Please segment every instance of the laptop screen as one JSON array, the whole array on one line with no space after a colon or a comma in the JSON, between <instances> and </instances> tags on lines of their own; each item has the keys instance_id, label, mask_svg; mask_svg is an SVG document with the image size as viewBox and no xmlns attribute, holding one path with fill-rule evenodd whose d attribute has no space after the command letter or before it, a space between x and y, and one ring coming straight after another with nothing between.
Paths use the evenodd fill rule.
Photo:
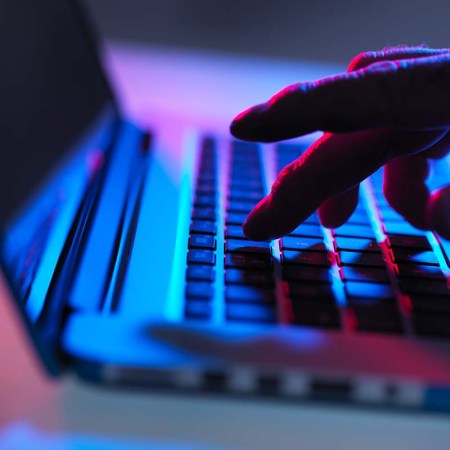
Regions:
<instances>
[{"instance_id":1,"label":"laptop screen","mask_svg":"<svg viewBox=\"0 0 450 450\"><path fill-rule=\"evenodd\" d=\"M83 23L78 20L79 9L72 1L50 0L18 0L10 1L0 0L0 42L1 54L0 93L0 220L3 224L43 181L49 172L67 153L97 116L109 105L114 105L114 101L97 62L94 48Z\"/></svg>"},{"instance_id":2,"label":"laptop screen","mask_svg":"<svg viewBox=\"0 0 450 450\"><path fill-rule=\"evenodd\" d=\"M1 261L11 287L29 325L34 324L29 330L51 371L55 372L54 341L56 322L52 316L37 327L59 260L80 210L84 207L90 187L97 182L105 166L107 151L112 144L120 117L113 97L102 71L86 19L75 0L0 0L0 46L1 50L0 91L0 222L2 226L1 247Z\"/></svg>"}]
</instances>

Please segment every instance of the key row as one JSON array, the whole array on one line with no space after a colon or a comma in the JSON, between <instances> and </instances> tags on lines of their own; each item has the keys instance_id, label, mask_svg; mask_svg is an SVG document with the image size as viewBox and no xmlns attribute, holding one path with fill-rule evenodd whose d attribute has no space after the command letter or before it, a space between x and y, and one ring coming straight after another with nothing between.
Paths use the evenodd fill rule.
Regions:
<instances>
[{"instance_id":1,"label":"key row","mask_svg":"<svg viewBox=\"0 0 450 450\"><path fill-rule=\"evenodd\" d=\"M208 319L211 315L214 290L217 238L217 193L218 178L217 145L214 139L206 137L202 140L201 149L193 201L188 243L185 294L185 317L192 319Z\"/></svg>"}]
</instances>

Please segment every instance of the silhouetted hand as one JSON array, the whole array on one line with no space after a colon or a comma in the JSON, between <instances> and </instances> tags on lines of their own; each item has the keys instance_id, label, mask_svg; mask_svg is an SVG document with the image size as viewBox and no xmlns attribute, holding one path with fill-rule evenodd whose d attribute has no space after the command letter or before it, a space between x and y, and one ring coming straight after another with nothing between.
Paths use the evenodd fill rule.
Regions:
<instances>
[{"instance_id":1,"label":"silhouetted hand","mask_svg":"<svg viewBox=\"0 0 450 450\"><path fill-rule=\"evenodd\" d=\"M238 138L251 141L272 142L295 137L319 130L326 131L300 158L289 165L279 174L270 194L253 209L244 225L244 232L250 239L263 240L279 237L290 232L318 208L321 223L327 227L338 227L349 218L357 204L359 183L379 168L384 165L384 193L390 205L417 228L434 230L450 240L450 185L430 194L425 182L429 171L429 159L444 157L450 146L450 49L437 50L416 47L411 48L397 48L361 54L352 60L346 73L312 82L299 83L285 88L266 103L251 108L238 116L231 125L231 133Z\"/></svg>"}]
</instances>

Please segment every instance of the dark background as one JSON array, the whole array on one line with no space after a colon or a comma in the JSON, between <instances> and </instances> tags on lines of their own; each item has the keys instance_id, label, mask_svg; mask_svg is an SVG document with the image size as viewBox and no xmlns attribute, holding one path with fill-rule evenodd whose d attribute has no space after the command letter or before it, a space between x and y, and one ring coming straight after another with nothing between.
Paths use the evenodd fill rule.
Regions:
<instances>
[{"instance_id":1,"label":"dark background","mask_svg":"<svg viewBox=\"0 0 450 450\"><path fill-rule=\"evenodd\" d=\"M227 0L86 0L91 8L102 32L110 38L131 40L156 44L223 50L244 53L252 53L298 59L321 60L332 62L345 63L354 55L365 50L403 44L411 45L425 43L432 47L450 47L450 0L328 0L324 1L316 0Z\"/></svg>"}]
</instances>

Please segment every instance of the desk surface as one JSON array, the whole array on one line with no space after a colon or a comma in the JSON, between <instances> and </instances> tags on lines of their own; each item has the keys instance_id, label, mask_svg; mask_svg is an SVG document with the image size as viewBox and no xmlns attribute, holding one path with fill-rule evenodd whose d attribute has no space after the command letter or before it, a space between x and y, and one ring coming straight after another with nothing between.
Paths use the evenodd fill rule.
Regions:
<instances>
[{"instance_id":1,"label":"desk surface","mask_svg":"<svg viewBox=\"0 0 450 450\"><path fill-rule=\"evenodd\" d=\"M223 398L108 390L89 386L69 377L57 382L48 380L43 374L15 316L2 281L0 287L0 449L8 449L128 449L271 449L284 448L329 449L381 449L410 450L427 448L448 449L450 440L450 422L447 416L380 411L305 403L295 404L276 401L252 401ZM112 79L125 110L137 121L153 122L155 110L161 116L179 115L181 103L193 123L198 122L226 130L230 118L247 106L263 100L285 85L301 79L317 78L332 72L337 68L318 64L242 59L206 54L184 53L116 44L108 49L106 59ZM231 98L227 96L230 87L240 94Z\"/></svg>"}]
</instances>

